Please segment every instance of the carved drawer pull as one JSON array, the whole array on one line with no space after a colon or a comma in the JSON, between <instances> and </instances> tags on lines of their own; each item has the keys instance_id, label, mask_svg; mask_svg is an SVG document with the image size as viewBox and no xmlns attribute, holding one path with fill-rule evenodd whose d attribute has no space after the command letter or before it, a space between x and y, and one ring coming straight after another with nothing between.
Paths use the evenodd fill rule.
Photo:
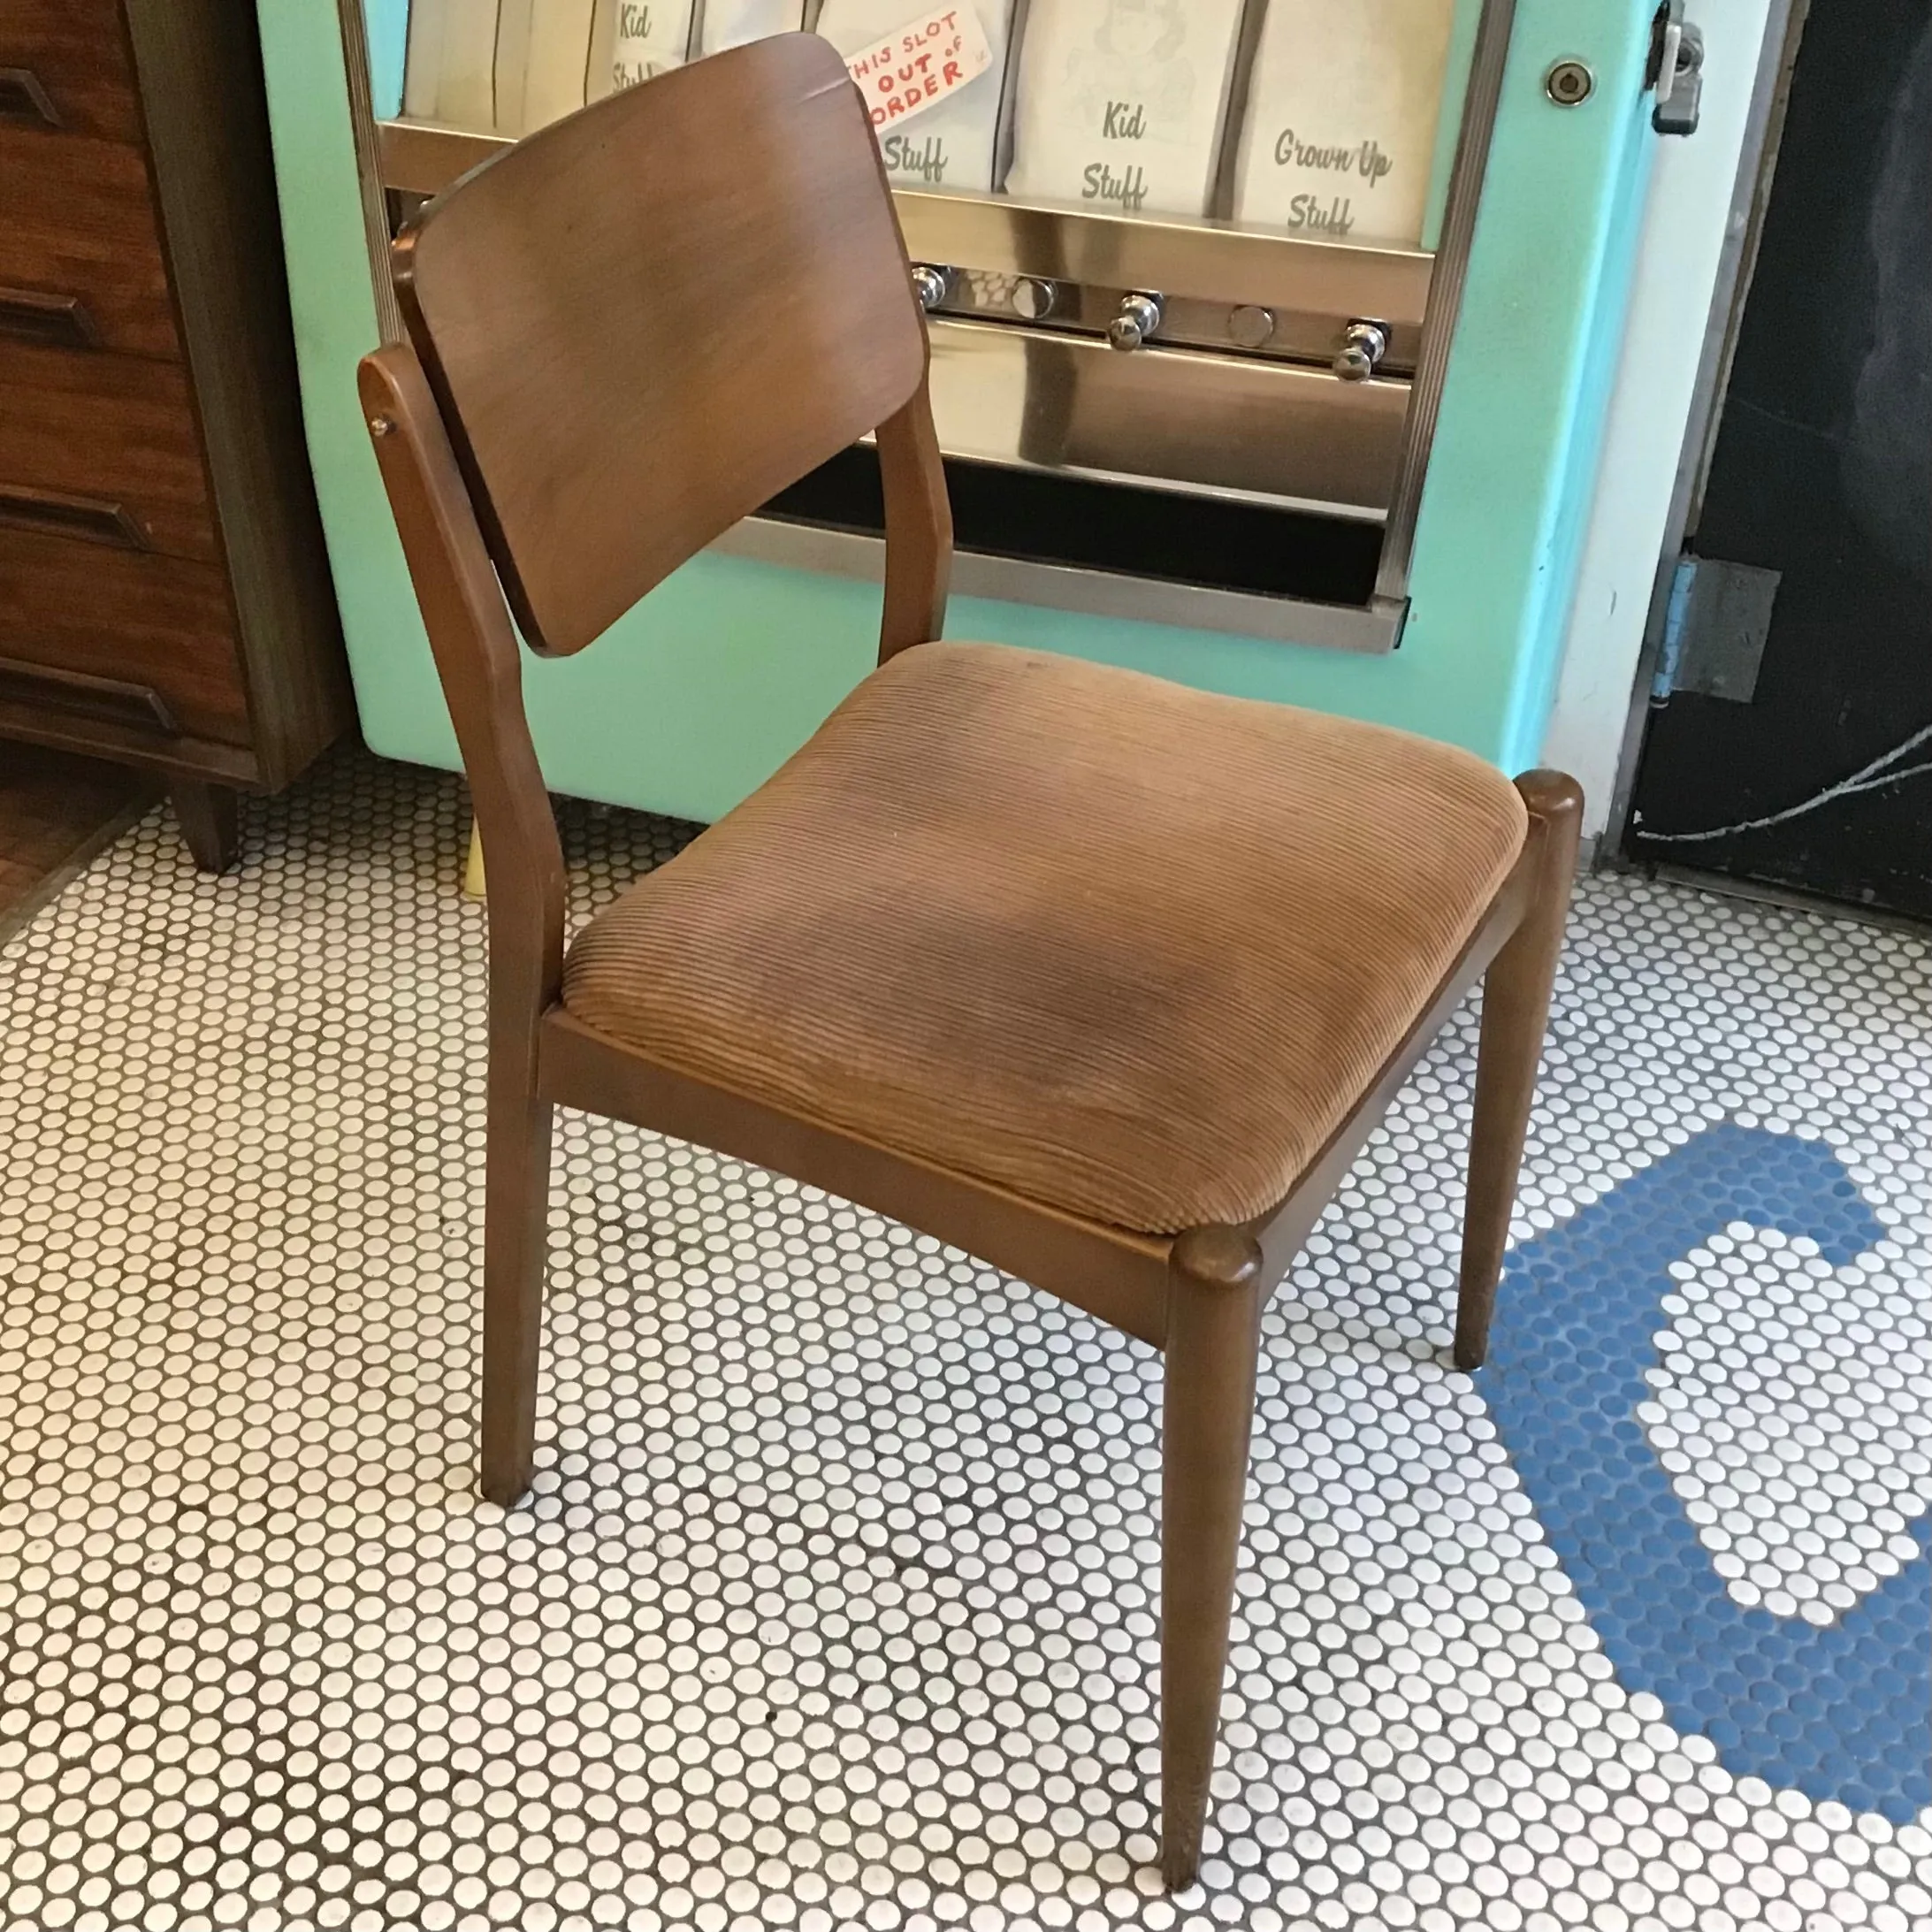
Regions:
<instances>
[{"instance_id":1,"label":"carved drawer pull","mask_svg":"<svg viewBox=\"0 0 1932 1932\"><path fill-rule=\"evenodd\" d=\"M44 85L31 69L0 66L0 122L25 124L57 131L63 125L61 117Z\"/></svg>"},{"instance_id":2,"label":"carved drawer pull","mask_svg":"<svg viewBox=\"0 0 1932 1932\"><path fill-rule=\"evenodd\" d=\"M150 548L145 531L123 504L114 501L25 486L0 485L0 523L43 534L73 537L141 552Z\"/></svg>"},{"instance_id":3,"label":"carved drawer pull","mask_svg":"<svg viewBox=\"0 0 1932 1932\"><path fill-rule=\"evenodd\" d=\"M79 297L0 286L0 333L38 346L84 349L99 347L100 335L93 317Z\"/></svg>"},{"instance_id":4,"label":"carved drawer pull","mask_svg":"<svg viewBox=\"0 0 1932 1932\"><path fill-rule=\"evenodd\" d=\"M131 727L166 737L179 737L180 727L160 692L146 685L9 659L0 659L0 701L15 701Z\"/></svg>"}]
</instances>

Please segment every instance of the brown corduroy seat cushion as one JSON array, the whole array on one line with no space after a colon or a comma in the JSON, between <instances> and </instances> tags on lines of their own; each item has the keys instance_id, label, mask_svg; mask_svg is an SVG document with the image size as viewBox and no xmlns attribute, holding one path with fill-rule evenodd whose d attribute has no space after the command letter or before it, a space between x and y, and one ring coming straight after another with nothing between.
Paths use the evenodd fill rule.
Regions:
<instances>
[{"instance_id":1,"label":"brown corduroy seat cushion","mask_svg":"<svg viewBox=\"0 0 1932 1932\"><path fill-rule=\"evenodd\" d=\"M1135 673L998 645L923 645L867 679L767 786L592 920L568 952L563 1002L577 1020L679 1071L1063 1210L1148 1233L1250 1218L1279 1203L1412 1025L1521 851L1527 820L1515 787L1475 756L1403 733L1261 702L1210 695Z\"/></svg>"}]
</instances>

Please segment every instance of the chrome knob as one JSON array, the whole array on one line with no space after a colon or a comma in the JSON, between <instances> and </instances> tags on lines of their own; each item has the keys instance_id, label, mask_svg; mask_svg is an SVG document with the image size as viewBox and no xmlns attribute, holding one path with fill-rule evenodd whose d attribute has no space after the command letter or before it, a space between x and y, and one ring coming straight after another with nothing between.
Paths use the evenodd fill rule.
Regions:
<instances>
[{"instance_id":1,"label":"chrome knob","mask_svg":"<svg viewBox=\"0 0 1932 1932\"><path fill-rule=\"evenodd\" d=\"M1227 332L1230 338L1237 346L1249 350L1260 350L1272 339L1276 326L1276 317L1269 308L1257 305L1242 305L1233 309L1228 318Z\"/></svg>"},{"instance_id":2,"label":"chrome knob","mask_svg":"<svg viewBox=\"0 0 1932 1932\"><path fill-rule=\"evenodd\" d=\"M1108 328L1108 340L1114 349L1130 352L1141 348L1148 339L1157 332L1162 322L1164 298L1158 294L1136 292L1124 296L1119 312Z\"/></svg>"},{"instance_id":3,"label":"chrome knob","mask_svg":"<svg viewBox=\"0 0 1932 1932\"><path fill-rule=\"evenodd\" d=\"M1342 347L1333 362L1333 373L1343 381L1360 382L1372 376L1388 350L1389 340L1388 327L1381 323L1359 319L1350 321L1344 332Z\"/></svg>"},{"instance_id":4,"label":"chrome knob","mask_svg":"<svg viewBox=\"0 0 1932 1932\"><path fill-rule=\"evenodd\" d=\"M1015 314L1024 320L1039 322L1051 315L1058 304L1058 292L1052 282L1037 278L1023 277L1014 286L1010 299L1011 307Z\"/></svg>"},{"instance_id":5,"label":"chrome knob","mask_svg":"<svg viewBox=\"0 0 1932 1932\"><path fill-rule=\"evenodd\" d=\"M913 265L911 272L913 290L922 309L931 312L943 303L951 292L953 277L950 269L922 263Z\"/></svg>"}]
</instances>

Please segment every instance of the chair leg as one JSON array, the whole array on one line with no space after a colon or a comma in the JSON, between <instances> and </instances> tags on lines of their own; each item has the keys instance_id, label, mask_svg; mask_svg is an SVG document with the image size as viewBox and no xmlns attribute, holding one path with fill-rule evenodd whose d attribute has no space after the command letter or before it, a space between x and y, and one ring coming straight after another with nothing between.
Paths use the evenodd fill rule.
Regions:
<instances>
[{"instance_id":1,"label":"chair leg","mask_svg":"<svg viewBox=\"0 0 1932 1932\"><path fill-rule=\"evenodd\" d=\"M508 1508L529 1488L534 1464L535 1411L544 1294L553 1108L518 1084L508 1096L493 1092L489 1113L486 1165L481 1478L484 1496Z\"/></svg>"},{"instance_id":2,"label":"chair leg","mask_svg":"<svg viewBox=\"0 0 1932 1932\"><path fill-rule=\"evenodd\" d=\"M1536 842L1532 898L1522 923L1489 966L1485 977L1468 1182L1454 1359L1463 1371L1479 1367L1485 1359L1496 1290L1502 1264L1556 968L1563 937L1579 844L1583 795L1575 780L1561 773L1534 770L1516 781L1531 817L1531 838Z\"/></svg>"},{"instance_id":3,"label":"chair leg","mask_svg":"<svg viewBox=\"0 0 1932 1932\"><path fill-rule=\"evenodd\" d=\"M1162 1682L1163 1875L1171 1890L1192 1885L1198 1868L1222 1691L1252 1423L1264 1274L1261 1251L1249 1235L1234 1228L1208 1227L1186 1233L1175 1242L1170 1264L1164 1408Z\"/></svg>"}]
</instances>

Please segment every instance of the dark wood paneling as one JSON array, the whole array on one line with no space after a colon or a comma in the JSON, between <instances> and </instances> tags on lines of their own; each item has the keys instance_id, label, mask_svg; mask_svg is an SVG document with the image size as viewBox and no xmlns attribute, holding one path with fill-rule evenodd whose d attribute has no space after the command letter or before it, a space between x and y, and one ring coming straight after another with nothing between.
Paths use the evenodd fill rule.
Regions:
<instances>
[{"instance_id":1,"label":"dark wood paneling","mask_svg":"<svg viewBox=\"0 0 1932 1932\"><path fill-rule=\"evenodd\" d=\"M36 79L65 131L136 145L143 139L141 108L116 0L4 0L0 5L0 68L24 69Z\"/></svg>"},{"instance_id":2,"label":"dark wood paneling","mask_svg":"<svg viewBox=\"0 0 1932 1932\"><path fill-rule=\"evenodd\" d=\"M228 783L246 790L260 787L260 774L249 747L210 738L182 737L165 740L138 726L61 711L32 699L12 699L0 688L0 761L11 755L14 745L26 744L106 758L168 775Z\"/></svg>"},{"instance_id":3,"label":"dark wood paneling","mask_svg":"<svg viewBox=\"0 0 1932 1932\"><path fill-rule=\"evenodd\" d=\"M129 357L13 347L0 341L0 491L11 486L35 487L118 503L150 550L210 563L221 561L187 371L179 365Z\"/></svg>"},{"instance_id":4,"label":"dark wood paneling","mask_svg":"<svg viewBox=\"0 0 1932 1932\"><path fill-rule=\"evenodd\" d=\"M0 0L0 70L13 84L0 103L0 737L89 751L164 771L182 799L202 799L195 784L285 784L354 720L302 423L254 0Z\"/></svg>"},{"instance_id":5,"label":"dark wood paneling","mask_svg":"<svg viewBox=\"0 0 1932 1932\"><path fill-rule=\"evenodd\" d=\"M178 358L180 346L145 157L139 149L109 141L0 125L0 286L79 300L95 319L104 347L152 357Z\"/></svg>"},{"instance_id":6,"label":"dark wood paneling","mask_svg":"<svg viewBox=\"0 0 1932 1932\"><path fill-rule=\"evenodd\" d=\"M0 657L151 687L160 693L186 735L242 744L248 741L248 720L226 585L218 569L179 559L127 552L0 526Z\"/></svg>"},{"instance_id":7,"label":"dark wood paneling","mask_svg":"<svg viewBox=\"0 0 1932 1932\"><path fill-rule=\"evenodd\" d=\"M156 794L155 781L116 764L22 745L11 745L0 763L0 931L22 913L28 900L40 896L51 877L80 857L128 813Z\"/></svg>"},{"instance_id":8,"label":"dark wood paneling","mask_svg":"<svg viewBox=\"0 0 1932 1932\"><path fill-rule=\"evenodd\" d=\"M259 757L266 783L285 783L351 724L353 707L303 430L254 0L126 0L126 20L141 79L165 239L202 421L215 507L227 556Z\"/></svg>"}]
</instances>

